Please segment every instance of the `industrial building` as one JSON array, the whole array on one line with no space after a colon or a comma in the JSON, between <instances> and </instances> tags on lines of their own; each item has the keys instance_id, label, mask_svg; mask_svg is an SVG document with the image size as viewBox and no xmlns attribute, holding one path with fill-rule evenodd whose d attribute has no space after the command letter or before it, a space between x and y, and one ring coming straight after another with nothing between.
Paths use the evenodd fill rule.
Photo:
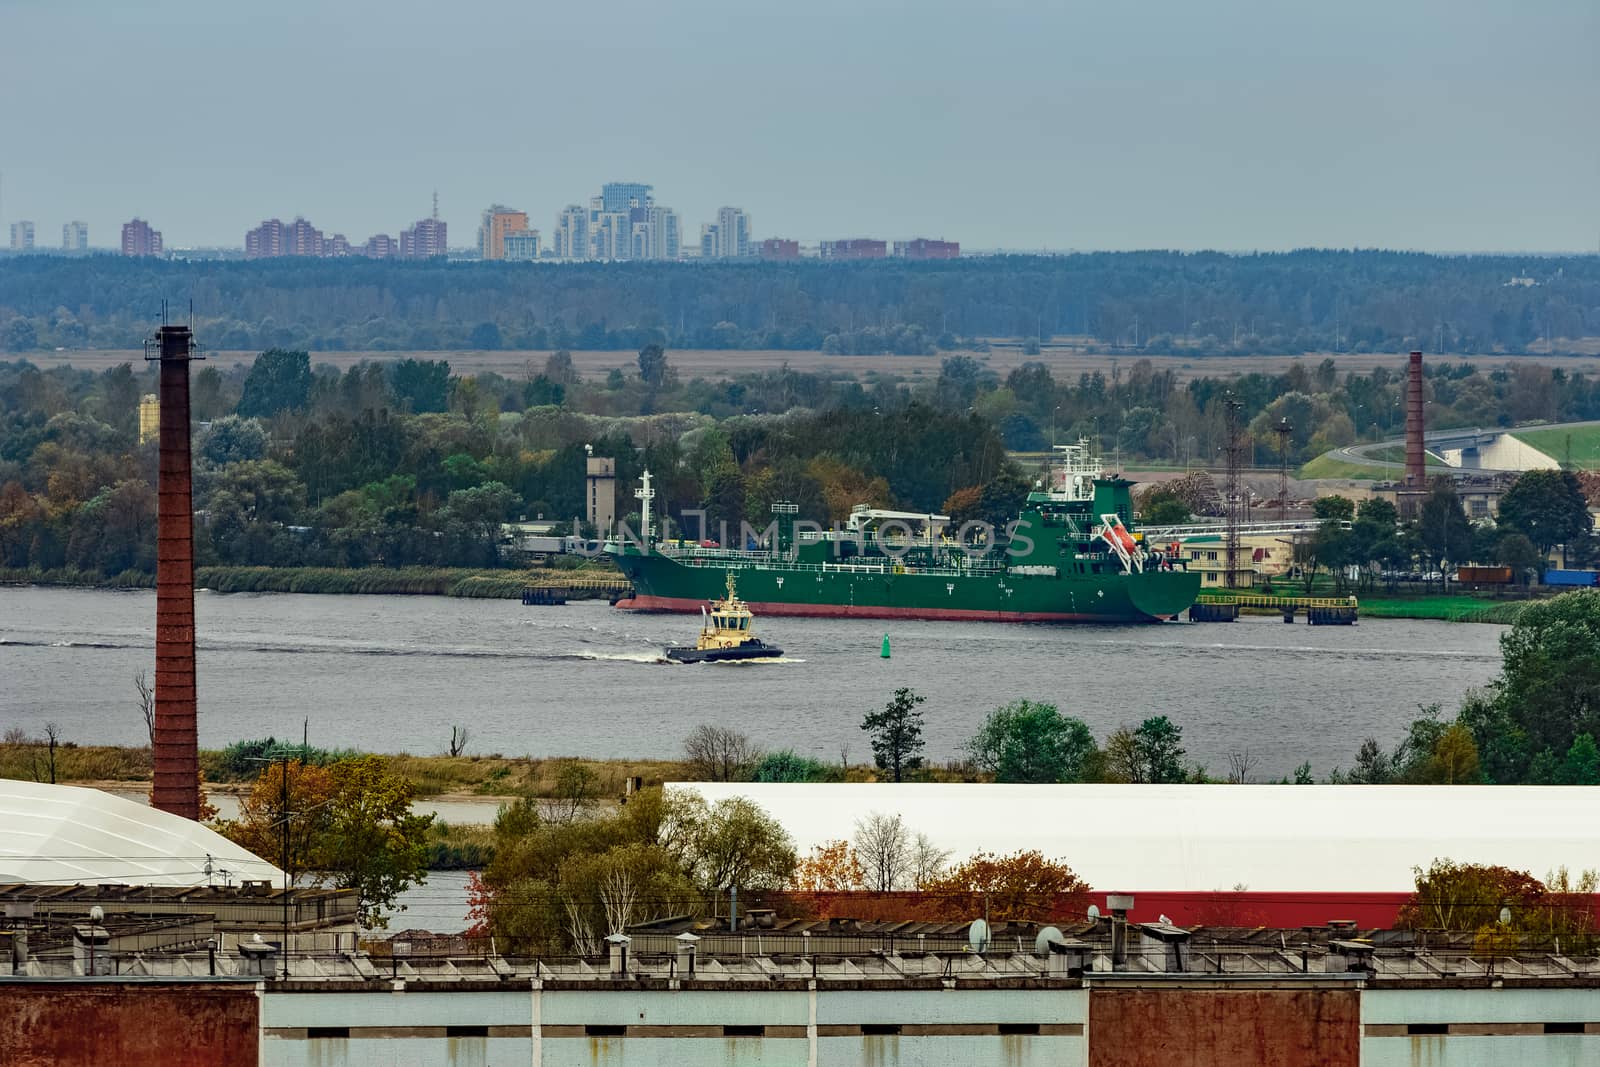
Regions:
<instances>
[{"instance_id":1,"label":"industrial building","mask_svg":"<svg viewBox=\"0 0 1600 1067\"><path fill-rule=\"evenodd\" d=\"M940 259L957 259L960 254L959 242L921 238L905 241L894 241L893 246L893 255L898 258L919 260Z\"/></svg>"},{"instance_id":2,"label":"industrial building","mask_svg":"<svg viewBox=\"0 0 1600 1067\"><path fill-rule=\"evenodd\" d=\"M822 241L819 247L820 258L827 260L857 260L886 258L888 245L882 240L867 238L854 238L837 240Z\"/></svg>"},{"instance_id":3,"label":"industrial building","mask_svg":"<svg viewBox=\"0 0 1600 1067\"><path fill-rule=\"evenodd\" d=\"M1307 1067L1593 1063L1600 1057L1600 958L1570 954L1487 956L1450 942L1430 946L1330 925L1307 930L1181 929L1165 923L1127 924L1115 915L1071 930L972 929L960 951L861 950L851 953L717 955L689 935L665 953L635 952L629 937L613 936L608 958L550 959L435 955L399 940L382 953L332 952L290 959L287 978L272 946L249 941L233 952L144 952L115 977L88 954L97 928L76 928L74 954L48 972L8 976L0 966L0 1045L12 1065L257 1063L269 1067L368 1065L739 1065L961 1067L992 1064L1085 1067Z\"/></svg>"},{"instance_id":4,"label":"industrial building","mask_svg":"<svg viewBox=\"0 0 1600 1067\"><path fill-rule=\"evenodd\" d=\"M1347 918L1367 927L1389 927L1414 888L1414 869L1439 858L1512 867L1541 877L1559 868L1580 869L1594 863L1594 827L1600 819L1600 791L1566 787L1257 785L1253 786L1104 784L1012 785L848 783L844 784L702 783L673 784L667 788L699 792L710 804L736 795L751 799L784 826L802 853L819 844L852 836L856 820L873 811L900 815L911 832L924 832L956 856L1035 850L1064 862L1095 889L1094 898L1103 909L1107 893L1131 892L1139 899L1137 919L1153 920L1164 914L1183 924L1233 918L1256 925L1296 927Z\"/></svg>"}]
</instances>

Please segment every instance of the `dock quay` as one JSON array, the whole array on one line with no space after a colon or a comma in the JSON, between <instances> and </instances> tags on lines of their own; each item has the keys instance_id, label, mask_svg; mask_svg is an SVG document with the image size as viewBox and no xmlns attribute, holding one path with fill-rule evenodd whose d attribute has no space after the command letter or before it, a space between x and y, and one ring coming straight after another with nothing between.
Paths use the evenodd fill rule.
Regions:
<instances>
[{"instance_id":1,"label":"dock quay","mask_svg":"<svg viewBox=\"0 0 1600 1067\"><path fill-rule=\"evenodd\" d=\"M1253 608L1282 613L1284 623L1292 623L1297 613L1303 613L1309 625L1354 625L1358 620L1358 602L1356 597L1287 597L1243 594L1237 595L1201 594L1189 610L1190 622L1235 622L1242 608Z\"/></svg>"},{"instance_id":2,"label":"dock quay","mask_svg":"<svg viewBox=\"0 0 1600 1067\"><path fill-rule=\"evenodd\" d=\"M630 594L632 589L631 583L624 577L612 578L582 579L556 584L529 586L523 588L521 599L524 606L561 606L574 599L609 599L613 602Z\"/></svg>"}]
</instances>

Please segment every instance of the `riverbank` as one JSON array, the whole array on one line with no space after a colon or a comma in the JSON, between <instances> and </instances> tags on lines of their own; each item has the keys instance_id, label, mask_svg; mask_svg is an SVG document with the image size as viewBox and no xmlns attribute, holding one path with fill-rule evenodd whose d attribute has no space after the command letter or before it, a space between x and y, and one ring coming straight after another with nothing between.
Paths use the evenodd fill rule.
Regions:
<instances>
[{"instance_id":1,"label":"riverbank","mask_svg":"<svg viewBox=\"0 0 1600 1067\"><path fill-rule=\"evenodd\" d=\"M431 595L486 599L518 599L527 587L567 587L571 599L603 599L626 581L608 561L587 559L574 566L556 566L506 570L425 567L383 568L257 567L213 566L196 568L196 588L222 593L292 593L350 595ZM0 569L0 583L114 589L154 588L155 575L133 570L110 576L68 568L49 569Z\"/></svg>"},{"instance_id":2,"label":"riverbank","mask_svg":"<svg viewBox=\"0 0 1600 1067\"><path fill-rule=\"evenodd\" d=\"M467 796L499 800L527 797L552 799L571 793L577 780L596 796L621 796L629 778L638 778L645 786L695 778L691 765L678 760L626 760L485 756L419 756L401 753L383 755L394 771L410 782L417 797L433 798ZM0 779L51 780L61 784L149 783L153 772L149 747L85 745L64 741L51 754L46 743L37 739L0 741ZM243 775L232 769L225 750L200 750L199 764L207 788L233 793L247 792L256 765Z\"/></svg>"},{"instance_id":3,"label":"riverbank","mask_svg":"<svg viewBox=\"0 0 1600 1067\"><path fill-rule=\"evenodd\" d=\"M1526 605L1543 598L1530 589L1524 588L1520 597L1486 596L1472 593L1416 594L1399 594L1382 591L1334 593L1331 582L1320 582L1308 593L1301 582L1279 584L1269 588L1233 590L1203 590L1208 597L1224 597L1232 593L1242 596L1257 596L1343 598L1354 595L1358 602L1360 618L1483 623L1512 625ZM1278 609L1266 607L1240 607L1240 614L1270 616L1278 614Z\"/></svg>"}]
</instances>

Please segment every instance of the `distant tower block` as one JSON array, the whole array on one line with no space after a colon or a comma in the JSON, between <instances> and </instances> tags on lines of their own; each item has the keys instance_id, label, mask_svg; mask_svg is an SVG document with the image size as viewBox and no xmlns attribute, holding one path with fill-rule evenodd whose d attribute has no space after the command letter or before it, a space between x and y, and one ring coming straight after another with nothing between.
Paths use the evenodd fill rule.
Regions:
<instances>
[{"instance_id":1,"label":"distant tower block","mask_svg":"<svg viewBox=\"0 0 1600 1067\"><path fill-rule=\"evenodd\" d=\"M138 443L143 444L157 436L159 425L159 400L157 394L145 394L141 399L138 411Z\"/></svg>"},{"instance_id":2,"label":"distant tower block","mask_svg":"<svg viewBox=\"0 0 1600 1067\"><path fill-rule=\"evenodd\" d=\"M192 819L199 818L191 465L189 364L192 357L192 336L188 326L163 325L146 346L146 359L159 360L159 447L154 765L153 807Z\"/></svg>"},{"instance_id":3,"label":"distant tower block","mask_svg":"<svg viewBox=\"0 0 1600 1067\"><path fill-rule=\"evenodd\" d=\"M603 538L609 535L615 522L615 459L594 457L591 446L587 446L586 486L587 520Z\"/></svg>"},{"instance_id":4,"label":"distant tower block","mask_svg":"<svg viewBox=\"0 0 1600 1067\"><path fill-rule=\"evenodd\" d=\"M1406 466L1403 490L1400 497L1402 517L1413 518L1419 513L1421 497L1426 493L1425 425L1422 352L1413 350L1409 355L1406 407Z\"/></svg>"}]
</instances>

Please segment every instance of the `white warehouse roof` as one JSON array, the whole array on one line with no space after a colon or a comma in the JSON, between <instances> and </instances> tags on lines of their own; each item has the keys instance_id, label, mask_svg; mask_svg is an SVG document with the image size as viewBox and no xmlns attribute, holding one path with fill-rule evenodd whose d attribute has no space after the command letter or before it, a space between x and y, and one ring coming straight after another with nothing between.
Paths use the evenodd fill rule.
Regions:
<instances>
[{"instance_id":1,"label":"white warehouse roof","mask_svg":"<svg viewBox=\"0 0 1600 1067\"><path fill-rule=\"evenodd\" d=\"M209 881L223 885L223 870L234 885L246 880L281 880L283 874L274 866L196 822L94 789L0 779L0 883L54 884L120 884L150 886L207 886L206 865L209 857L214 872Z\"/></svg>"},{"instance_id":2,"label":"white warehouse roof","mask_svg":"<svg viewBox=\"0 0 1600 1067\"><path fill-rule=\"evenodd\" d=\"M851 838L857 820L873 812L901 815L909 831L924 833L957 861L980 850L1003 854L1031 848L1064 862L1097 889L1184 892L1227 891L1237 886L1253 892L1403 893L1414 890L1414 867L1426 867L1436 858L1501 865L1527 871L1541 879L1560 866L1575 871L1600 866L1600 788L1477 786L849 784L675 783L668 788L695 791L710 801L745 795L785 826L802 853L825 841Z\"/></svg>"}]
</instances>

